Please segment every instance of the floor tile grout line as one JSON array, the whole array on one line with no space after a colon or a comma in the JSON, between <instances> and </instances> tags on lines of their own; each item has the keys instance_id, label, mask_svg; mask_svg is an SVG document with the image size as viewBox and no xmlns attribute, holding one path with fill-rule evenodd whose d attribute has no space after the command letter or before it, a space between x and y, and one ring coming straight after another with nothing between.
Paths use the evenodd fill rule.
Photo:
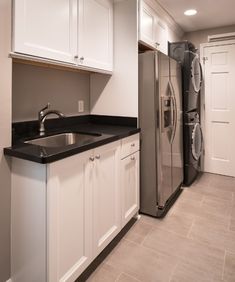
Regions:
<instances>
[{"instance_id":1,"label":"floor tile grout line","mask_svg":"<svg viewBox=\"0 0 235 282\"><path fill-rule=\"evenodd\" d=\"M121 272L115 280L115 282L119 282L118 281L122 274L124 274L124 272Z\"/></svg>"},{"instance_id":2,"label":"floor tile grout line","mask_svg":"<svg viewBox=\"0 0 235 282\"><path fill-rule=\"evenodd\" d=\"M171 282L177 268L179 264L179 261L177 261L176 265L175 265L169 278L169 282Z\"/></svg>"},{"instance_id":3,"label":"floor tile grout line","mask_svg":"<svg viewBox=\"0 0 235 282\"><path fill-rule=\"evenodd\" d=\"M227 252L225 249L224 254L224 259L223 263L222 276L222 281L224 280L224 276L225 272L224 274L225 270L225 265Z\"/></svg>"}]
</instances>

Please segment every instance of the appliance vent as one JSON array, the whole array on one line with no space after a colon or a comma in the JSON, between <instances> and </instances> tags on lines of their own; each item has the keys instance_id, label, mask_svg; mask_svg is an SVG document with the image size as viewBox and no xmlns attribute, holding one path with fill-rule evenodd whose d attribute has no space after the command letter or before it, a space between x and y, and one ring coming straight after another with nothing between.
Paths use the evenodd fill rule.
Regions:
<instances>
[{"instance_id":1,"label":"appliance vent","mask_svg":"<svg viewBox=\"0 0 235 282\"><path fill-rule=\"evenodd\" d=\"M224 41L227 40L234 40L235 38L235 32L231 32L233 33L226 33L222 34L210 35L208 37L208 42Z\"/></svg>"}]
</instances>

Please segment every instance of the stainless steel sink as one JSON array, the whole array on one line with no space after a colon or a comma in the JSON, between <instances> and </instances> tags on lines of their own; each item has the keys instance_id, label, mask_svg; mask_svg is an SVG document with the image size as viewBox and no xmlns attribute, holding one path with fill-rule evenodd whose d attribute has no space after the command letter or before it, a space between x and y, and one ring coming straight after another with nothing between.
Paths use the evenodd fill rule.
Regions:
<instances>
[{"instance_id":1,"label":"stainless steel sink","mask_svg":"<svg viewBox=\"0 0 235 282\"><path fill-rule=\"evenodd\" d=\"M83 144L89 143L95 141L96 138L101 136L101 134L93 134L73 133L60 133L62 134L52 135L54 136L43 137L26 141L24 143L41 146L44 147L62 147L78 143L82 145Z\"/></svg>"}]
</instances>

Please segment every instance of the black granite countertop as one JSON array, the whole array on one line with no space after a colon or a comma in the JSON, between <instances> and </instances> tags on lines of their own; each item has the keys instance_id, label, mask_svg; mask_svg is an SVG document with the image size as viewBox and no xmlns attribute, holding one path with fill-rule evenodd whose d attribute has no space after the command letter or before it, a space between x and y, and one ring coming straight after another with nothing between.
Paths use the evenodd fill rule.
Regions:
<instances>
[{"instance_id":1,"label":"black granite countertop","mask_svg":"<svg viewBox=\"0 0 235 282\"><path fill-rule=\"evenodd\" d=\"M43 136L40 136L38 130L38 122L34 121L14 123L13 126L13 134L12 147L4 148L4 154L22 159L44 164L53 162L97 147L129 136L140 132L140 130L137 126L137 118L121 117L114 117L104 116L88 115L86 116L69 117L64 119L55 119L47 120L45 124L46 132ZM97 134L101 134L101 136L97 136L94 140L89 141L85 143L78 143L62 147L42 147L37 145L27 144L24 141L68 132Z\"/></svg>"}]
</instances>

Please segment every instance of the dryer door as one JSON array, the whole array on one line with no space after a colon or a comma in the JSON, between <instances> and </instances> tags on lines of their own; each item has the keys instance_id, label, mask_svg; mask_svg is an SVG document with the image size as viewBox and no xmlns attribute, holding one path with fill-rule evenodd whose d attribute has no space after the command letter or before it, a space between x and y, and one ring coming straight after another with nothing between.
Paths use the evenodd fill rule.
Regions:
<instances>
[{"instance_id":1,"label":"dryer door","mask_svg":"<svg viewBox=\"0 0 235 282\"><path fill-rule=\"evenodd\" d=\"M203 139L201 127L199 123L196 123L194 127L192 132L192 136L191 145L193 158L197 161L198 161L202 153L203 147Z\"/></svg>"},{"instance_id":2,"label":"dryer door","mask_svg":"<svg viewBox=\"0 0 235 282\"><path fill-rule=\"evenodd\" d=\"M198 93L200 91L202 82L202 71L201 66L198 55L196 53L195 56L192 62L191 66L191 70L192 84L195 92Z\"/></svg>"}]
</instances>

